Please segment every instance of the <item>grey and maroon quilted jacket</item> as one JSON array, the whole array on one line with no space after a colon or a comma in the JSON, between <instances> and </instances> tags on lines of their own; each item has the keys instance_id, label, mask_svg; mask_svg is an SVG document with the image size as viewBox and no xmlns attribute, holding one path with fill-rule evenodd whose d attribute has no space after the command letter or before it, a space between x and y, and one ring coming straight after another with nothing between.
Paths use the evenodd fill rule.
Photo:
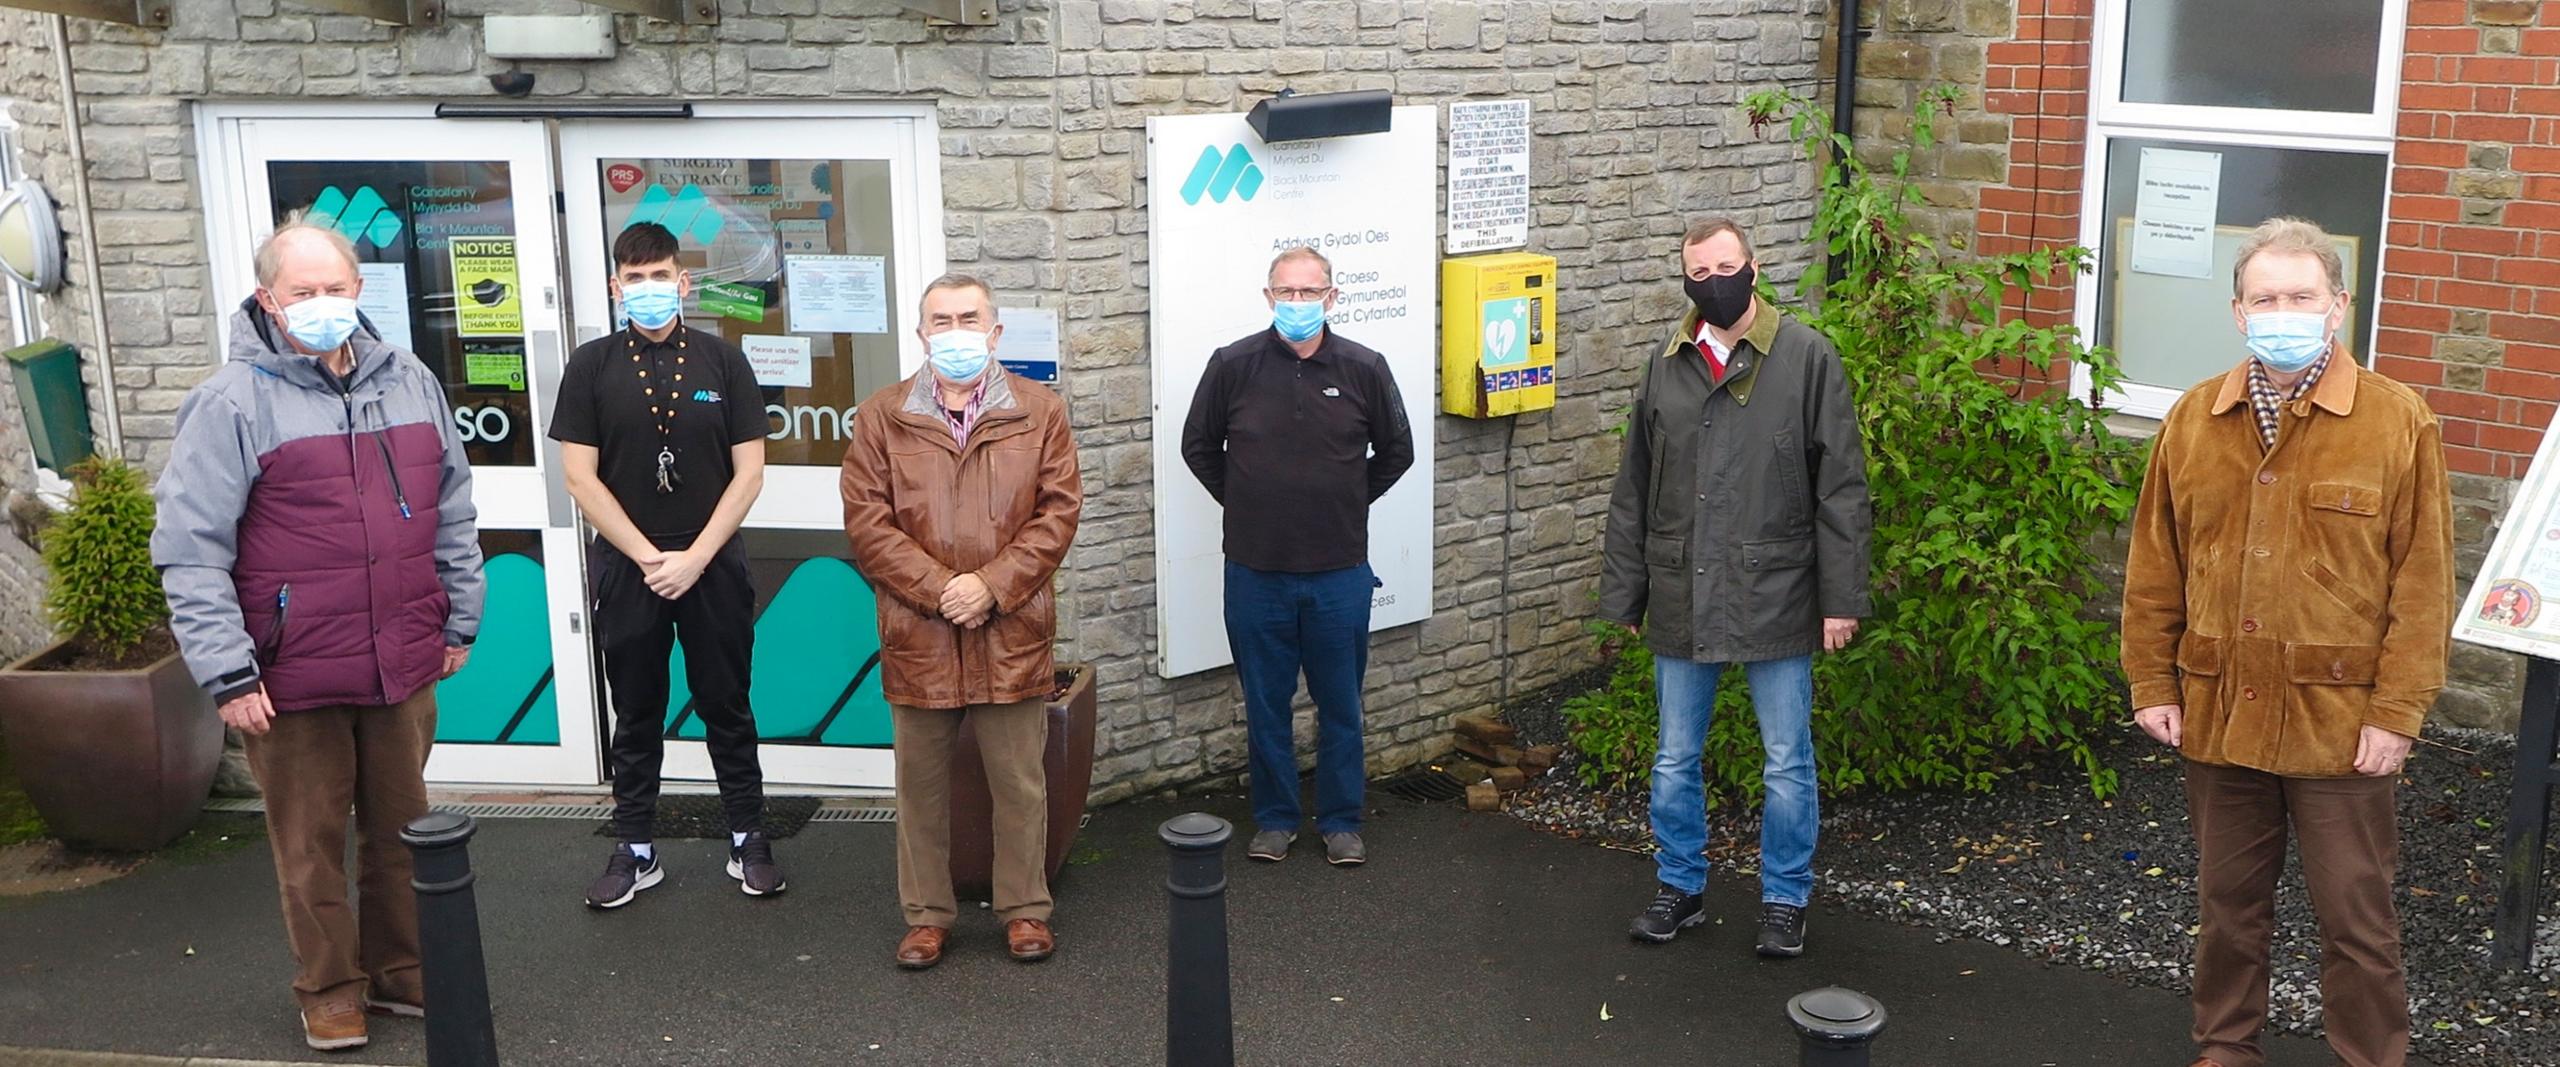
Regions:
<instances>
[{"instance_id":1,"label":"grey and maroon quilted jacket","mask_svg":"<svg viewBox=\"0 0 2560 1067\"><path fill-rule=\"evenodd\" d=\"M156 485L158 523L152 542L182 651L196 680L222 702L264 686L277 711L397 703L438 680L445 646L465 646L478 632L483 582L469 467L442 386L417 358L362 328L354 337L354 373L344 384L314 358L294 353L271 318L251 300L232 316L228 361L186 397L178 413L173 453Z\"/></svg>"}]
</instances>

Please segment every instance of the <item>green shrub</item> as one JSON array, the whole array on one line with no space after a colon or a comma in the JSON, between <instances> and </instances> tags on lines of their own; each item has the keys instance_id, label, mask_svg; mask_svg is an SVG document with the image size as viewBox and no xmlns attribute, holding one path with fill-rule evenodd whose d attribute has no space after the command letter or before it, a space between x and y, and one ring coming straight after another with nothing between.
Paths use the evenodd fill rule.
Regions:
<instances>
[{"instance_id":1,"label":"green shrub","mask_svg":"<svg viewBox=\"0 0 2560 1067\"><path fill-rule=\"evenodd\" d=\"M152 561L149 541L155 524L155 504L139 471L122 461L99 458L73 468L74 488L67 510L45 529L41 556L51 577L46 606L56 630L73 643L103 658L115 659L130 654L149 632L164 626L169 616L158 573Z\"/></svg>"},{"instance_id":2,"label":"green shrub","mask_svg":"<svg viewBox=\"0 0 2560 1067\"><path fill-rule=\"evenodd\" d=\"M1874 511L1874 613L1847 651L1816 656L1815 748L1825 789L1990 788L2000 776L2045 753L2073 760L2101 796L2115 787L2088 740L2122 716L2115 630L2088 610L2105 592L2091 544L2126 521L2140 480L2140 447L2107 431L2102 410L2042 383L2045 370L2075 361L2086 367L2099 397L2120 378L2112 353L2085 347L2070 326L2040 327L2002 316L2004 302L2089 268L2090 252L2076 247L1987 256L1938 242L1916 229L1906 210L1920 201L1905 149L1882 176L1858 162L1812 102L1792 93L1762 92L1747 102L1755 129L1779 124L1811 155L1829 154L1813 243L1836 258L1837 273L1809 272L1802 291L1819 295L1799 314L1835 342L1847 366L1866 443ZM1645 781L1657 722L1649 657L1641 647L1620 647L1609 685L1567 706L1584 781L1625 788ZM1705 759L1710 793L1757 797L1762 752L1739 670L1723 685ZM1955 96L1947 87L1924 93L1911 134L1920 149L1934 144L1933 119ZM2032 369L2012 380L1984 371L1998 360Z\"/></svg>"}]
</instances>

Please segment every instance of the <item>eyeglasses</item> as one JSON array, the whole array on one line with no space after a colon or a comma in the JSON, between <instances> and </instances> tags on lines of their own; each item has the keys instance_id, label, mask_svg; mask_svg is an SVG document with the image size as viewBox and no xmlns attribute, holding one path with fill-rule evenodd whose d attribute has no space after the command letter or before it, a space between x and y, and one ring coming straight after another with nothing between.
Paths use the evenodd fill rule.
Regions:
<instances>
[{"instance_id":1,"label":"eyeglasses","mask_svg":"<svg viewBox=\"0 0 2560 1067\"><path fill-rule=\"evenodd\" d=\"M1275 287L1265 290L1276 300L1287 302L1307 302L1320 301L1335 291L1332 286L1308 288Z\"/></svg>"}]
</instances>

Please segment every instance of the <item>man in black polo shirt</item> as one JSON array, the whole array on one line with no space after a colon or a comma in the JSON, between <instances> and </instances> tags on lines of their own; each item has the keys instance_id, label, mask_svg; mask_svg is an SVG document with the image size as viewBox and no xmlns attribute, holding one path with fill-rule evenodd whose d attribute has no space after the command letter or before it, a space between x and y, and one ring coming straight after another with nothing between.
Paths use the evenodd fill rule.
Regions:
<instances>
[{"instance_id":1,"label":"man in black polo shirt","mask_svg":"<svg viewBox=\"0 0 2560 1067\"><path fill-rule=\"evenodd\" d=\"M1316 825L1333 865L1364 863L1362 698L1373 590L1379 584L1367 561L1368 509L1415 461L1408 416L1386 361L1376 352L1332 333L1324 324L1335 297L1329 260L1311 248L1285 250L1271 265L1264 294L1274 313L1271 326L1213 353L1183 429L1185 463L1224 508L1224 617L1246 704L1250 777L1257 827L1248 855L1263 861L1284 860L1302 822L1291 710L1302 670L1317 708Z\"/></svg>"},{"instance_id":2,"label":"man in black polo shirt","mask_svg":"<svg viewBox=\"0 0 2560 1067\"><path fill-rule=\"evenodd\" d=\"M731 835L729 873L751 897L779 893L787 886L760 825L764 795L749 693L755 599L737 530L761 490L768 420L753 369L740 350L720 336L682 325L678 314L690 284L674 234L656 223L628 227L615 241L612 286L627 322L622 330L577 348L566 368L549 433L562 443L567 487L597 534L589 553L594 627L615 712L611 752L617 844L604 872L585 894L590 908L617 908L663 878L651 841L660 780L671 649L681 639L695 715L702 720Z\"/></svg>"}]
</instances>

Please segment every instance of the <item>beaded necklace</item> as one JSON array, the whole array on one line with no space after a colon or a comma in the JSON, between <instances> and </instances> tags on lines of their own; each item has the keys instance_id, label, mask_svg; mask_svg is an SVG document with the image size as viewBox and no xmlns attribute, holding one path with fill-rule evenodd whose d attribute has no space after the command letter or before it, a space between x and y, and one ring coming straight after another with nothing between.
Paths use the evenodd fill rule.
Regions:
<instances>
[{"instance_id":1,"label":"beaded necklace","mask_svg":"<svg viewBox=\"0 0 2560 1067\"><path fill-rule=\"evenodd\" d=\"M635 326L628 333L627 349L641 383L660 437L661 448L657 456L656 473L656 491L663 495L672 494L682 483L681 474L675 470L675 456L671 446L671 423L676 415L686 357L684 351L688 345L680 324L672 335L677 351L675 359L676 368L670 377L659 359L659 350L651 349L647 367L639 367L643 340ZM665 385L665 398L658 397L660 383ZM652 381L652 371L657 372L657 381Z\"/></svg>"}]
</instances>

